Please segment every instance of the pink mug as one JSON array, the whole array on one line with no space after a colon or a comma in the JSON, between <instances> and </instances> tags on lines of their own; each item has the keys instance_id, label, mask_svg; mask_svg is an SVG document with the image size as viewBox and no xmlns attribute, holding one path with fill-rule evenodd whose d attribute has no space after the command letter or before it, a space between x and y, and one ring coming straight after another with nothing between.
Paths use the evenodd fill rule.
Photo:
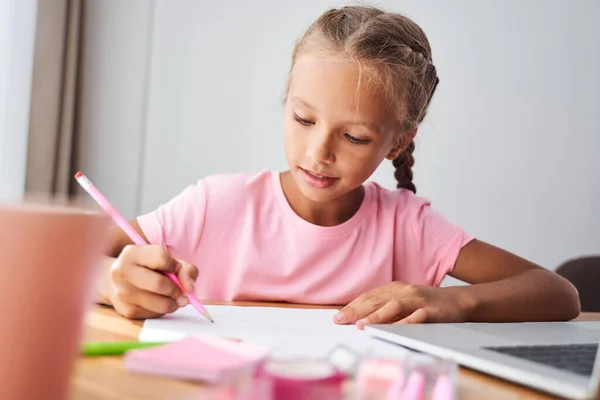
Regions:
<instances>
[{"instance_id":1,"label":"pink mug","mask_svg":"<svg viewBox=\"0 0 600 400\"><path fill-rule=\"evenodd\" d=\"M106 243L109 218L104 213L68 206L22 202L18 203L0 203L0 399L20 400L25 399L63 400L69 396L69 380L79 348L82 333L84 314L93 303L93 282L102 252Z\"/></svg>"}]
</instances>

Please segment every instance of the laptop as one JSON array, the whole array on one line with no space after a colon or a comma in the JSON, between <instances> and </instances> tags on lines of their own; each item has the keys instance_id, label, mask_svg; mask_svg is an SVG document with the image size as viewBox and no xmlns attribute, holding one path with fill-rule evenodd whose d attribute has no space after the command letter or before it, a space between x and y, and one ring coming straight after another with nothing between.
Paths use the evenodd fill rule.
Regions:
<instances>
[{"instance_id":1,"label":"laptop","mask_svg":"<svg viewBox=\"0 0 600 400\"><path fill-rule=\"evenodd\" d=\"M600 381L600 322L569 321L565 322L487 323L428 324L396 325L369 325L365 327L365 332L373 337L397 344L416 351L451 360L462 366L561 397L572 399L600 399L599 385Z\"/></svg>"}]
</instances>

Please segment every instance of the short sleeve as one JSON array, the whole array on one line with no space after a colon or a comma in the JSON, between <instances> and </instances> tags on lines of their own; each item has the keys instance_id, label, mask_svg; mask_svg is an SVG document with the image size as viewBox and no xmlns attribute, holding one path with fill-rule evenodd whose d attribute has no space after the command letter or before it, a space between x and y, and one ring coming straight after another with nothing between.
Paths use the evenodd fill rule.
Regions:
<instances>
[{"instance_id":1,"label":"short sleeve","mask_svg":"<svg viewBox=\"0 0 600 400\"><path fill-rule=\"evenodd\" d=\"M396 224L396 239L401 241L397 244L398 254L395 278L413 283L435 286L439 286L444 278L454 267L462 248L473 239L464 229L451 221L438 211L432 208L428 200L415 196L409 200L403 216Z\"/></svg>"},{"instance_id":2,"label":"short sleeve","mask_svg":"<svg viewBox=\"0 0 600 400\"><path fill-rule=\"evenodd\" d=\"M427 275L432 281L433 286L439 286L442 281L447 274L452 271L462 248L474 238L467 234L464 229L451 221L435 209L431 208L430 204L426 202L420 208L416 216L414 227L417 238L417 244L419 247L418 255L420 259L420 264L427 269Z\"/></svg>"},{"instance_id":3,"label":"short sleeve","mask_svg":"<svg viewBox=\"0 0 600 400\"><path fill-rule=\"evenodd\" d=\"M207 206L207 189L205 181L201 180L197 184L188 186L179 194L153 211L138 217L137 222L150 243L163 246L175 257L191 261L198 246L203 230Z\"/></svg>"}]
</instances>

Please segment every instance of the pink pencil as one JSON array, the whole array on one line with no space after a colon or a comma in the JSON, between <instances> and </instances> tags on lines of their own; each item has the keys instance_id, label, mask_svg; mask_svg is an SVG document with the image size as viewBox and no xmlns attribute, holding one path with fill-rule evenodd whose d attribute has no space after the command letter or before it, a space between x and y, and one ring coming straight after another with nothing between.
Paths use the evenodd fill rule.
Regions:
<instances>
[{"instance_id":1,"label":"pink pencil","mask_svg":"<svg viewBox=\"0 0 600 400\"><path fill-rule=\"evenodd\" d=\"M146 245L146 242L138 233L116 210L83 173L79 172L74 176L78 182L90 195L112 218L125 232L136 245ZM166 274L183 292L187 297L190 303L204 316L210 321L214 322L208 311L200 301L192 294L186 291L183 287L175 274L168 272Z\"/></svg>"}]
</instances>

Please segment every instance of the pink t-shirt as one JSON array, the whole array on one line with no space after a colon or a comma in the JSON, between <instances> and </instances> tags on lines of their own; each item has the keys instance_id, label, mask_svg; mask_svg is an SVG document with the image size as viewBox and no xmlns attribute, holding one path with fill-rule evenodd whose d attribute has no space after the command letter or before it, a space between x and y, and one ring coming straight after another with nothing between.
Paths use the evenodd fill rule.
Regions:
<instances>
[{"instance_id":1,"label":"pink t-shirt","mask_svg":"<svg viewBox=\"0 0 600 400\"><path fill-rule=\"evenodd\" d=\"M225 174L209 176L188 187L180 194L150 213L138 217L138 222L150 242L165 247L175 257L191 262L199 268L199 277L196 283L196 294L200 299L222 300L280 301L311 304L346 304L365 291L396 281L424 285L437 286L454 265L461 248L472 239L460 228L431 208L429 202L407 190L387 190L372 182L364 183L365 195L359 210L348 221L333 227L317 226L302 219L291 208L283 192L278 172L265 171L258 173Z\"/></svg>"}]
</instances>

